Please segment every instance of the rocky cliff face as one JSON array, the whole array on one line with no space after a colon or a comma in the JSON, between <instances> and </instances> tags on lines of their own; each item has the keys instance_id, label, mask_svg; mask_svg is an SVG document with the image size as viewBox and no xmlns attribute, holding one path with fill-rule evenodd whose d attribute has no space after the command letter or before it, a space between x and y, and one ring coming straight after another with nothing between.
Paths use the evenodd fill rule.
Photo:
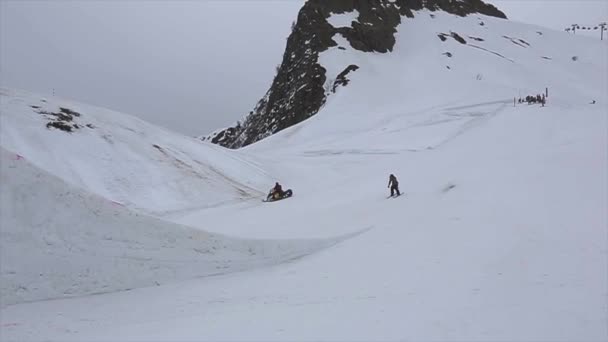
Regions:
<instances>
[{"instance_id":1,"label":"rocky cliff face","mask_svg":"<svg viewBox=\"0 0 608 342\"><path fill-rule=\"evenodd\" d=\"M507 17L496 8L479 0L308 0L299 12L297 20L288 39L282 62L270 88L241 124L218 131L202 139L230 148L239 148L255 142L315 115L324 104L328 96L340 87L348 84L348 74L356 71L359 67L355 65L350 65L338 75L332 85L324 87L326 80L326 70L317 62L320 53L338 44L331 38L337 33L342 34L354 49L366 52L388 53L394 48L396 28L402 19L415 17L414 11L425 9L436 11L440 10L461 16L476 13L503 18ZM350 27L335 28L327 20L331 15L355 11L359 14L357 20L352 22Z\"/></svg>"}]
</instances>

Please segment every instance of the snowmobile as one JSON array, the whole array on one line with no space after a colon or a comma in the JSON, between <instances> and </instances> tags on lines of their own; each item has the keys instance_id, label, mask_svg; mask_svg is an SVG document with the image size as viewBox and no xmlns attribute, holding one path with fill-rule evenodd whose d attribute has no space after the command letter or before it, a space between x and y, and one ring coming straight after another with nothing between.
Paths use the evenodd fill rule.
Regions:
<instances>
[{"instance_id":1,"label":"snowmobile","mask_svg":"<svg viewBox=\"0 0 608 342\"><path fill-rule=\"evenodd\" d=\"M271 202L280 200L291 197L293 193L291 189L284 190L282 194L279 193L274 191L274 187L270 189L269 193L265 201L263 202Z\"/></svg>"}]
</instances>

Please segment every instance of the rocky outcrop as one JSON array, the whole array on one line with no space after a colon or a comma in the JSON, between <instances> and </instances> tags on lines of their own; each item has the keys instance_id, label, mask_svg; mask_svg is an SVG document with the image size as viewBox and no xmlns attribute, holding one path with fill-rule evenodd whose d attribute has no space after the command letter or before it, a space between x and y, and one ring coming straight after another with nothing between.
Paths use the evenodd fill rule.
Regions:
<instances>
[{"instance_id":1,"label":"rocky outcrop","mask_svg":"<svg viewBox=\"0 0 608 342\"><path fill-rule=\"evenodd\" d=\"M349 65L328 87L324 87L327 80L326 71L318 62L319 54L329 48L338 45L332 38L339 32L349 43L352 48L365 52L387 53L393 51L396 29L403 17L414 17L414 11L424 9L435 11L443 11L462 16L477 13L503 18L507 17L496 8L479 0L308 0L299 12L297 20L288 39L282 62L269 90L242 122L235 126L215 132L203 139L230 148L238 148L248 145L302 121L316 114L326 101L327 96L349 82L347 76L360 68L355 65ZM356 21L352 21L350 27L334 27L327 20L331 15L356 11L358 15Z\"/></svg>"}]
</instances>

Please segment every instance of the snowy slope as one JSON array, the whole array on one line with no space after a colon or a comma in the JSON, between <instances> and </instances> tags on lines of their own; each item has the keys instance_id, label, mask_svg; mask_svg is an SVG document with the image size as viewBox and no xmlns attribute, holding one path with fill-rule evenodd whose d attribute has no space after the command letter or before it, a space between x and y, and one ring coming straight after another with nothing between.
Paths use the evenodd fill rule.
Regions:
<instances>
[{"instance_id":1,"label":"snowy slope","mask_svg":"<svg viewBox=\"0 0 608 342\"><path fill-rule=\"evenodd\" d=\"M159 215L191 207L202 208L261 196L274 181L254 163L237 153L229 153L218 147L165 130L128 115L56 98L43 98L26 92L3 89L0 93L0 143L3 148L19 154L39 167L75 185L132 208ZM74 111L79 114L67 123L79 126L70 132L45 127L50 122L58 121L57 115L43 113L62 114L61 107L67 113Z\"/></svg>"},{"instance_id":2,"label":"snowy slope","mask_svg":"<svg viewBox=\"0 0 608 342\"><path fill-rule=\"evenodd\" d=\"M364 53L353 49L345 38L336 33L333 38L339 45L321 53L320 62L327 71L326 89L347 66L354 65L360 67L346 76L350 81L345 87L338 87L335 94L330 94L323 110L305 123L289 128L285 134L268 138L250 148L255 150L267 145L272 149L296 143L323 146L336 140L335 136L348 131L350 140L348 144L352 149L354 140L369 146L368 140L358 138L357 133L367 134L369 130L377 127L388 128L387 132L381 131L374 135L374 139L399 140L405 150L433 147L440 142L426 133L418 134L413 126L407 133L390 131L389 127L404 125L412 126L436 122L443 123L446 130L456 132L459 128L449 110L441 112L440 107L457 107L498 102L513 105L513 98L544 93L547 87L549 91L549 102L554 105L587 104L593 100L606 102L607 79L605 62L608 57L605 42L588 37L580 37L532 25L479 15L460 17L440 12L419 11L414 18L405 19L398 27L394 52L385 54ZM341 26L357 16L346 14L336 15L335 25ZM462 44L452 37L451 32L465 40L466 44ZM439 38L439 34L448 34L444 42Z\"/></svg>"},{"instance_id":3,"label":"snowy slope","mask_svg":"<svg viewBox=\"0 0 608 342\"><path fill-rule=\"evenodd\" d=\"M0 200L0 302L4 305L20 302L115 291L147 286L204 276L222 274L292 260L334 243L339 240L251 240L231 238L169 223L133 212L115 203L72 186L36 167L21 156L1 149L0 170L2 189Z\"/></svg>"},{"instance_id":4,"label":"snowy slope","mask_svg":"<svg viewBox=\"0 0 608 342\"><path fill-rule=\"evenodd\" d=\"M2 149L2 195L0 220L2 249L0 273L2 305L6 304L114 291L154 285L208 275L226 273L280 262L304 255L335 242L335 238L316 240L248 240L209 234L205 230L222 231L221 227L230 223L229 219L213 222L200 218L196 230L148 217L146 212L163 217L226 204L258 202L270 185L273 180L247 156L164 130L130 116L64 100L46 99L21 91L3 89L0 95L0 141ZM22 257L23 250L32 252ZM60 122L57 127L47 125Z\"/></svg>"},{"instance_id":5,"label":"snowy slope","mask_svg":"<svg viewBox=\"0 0 608 342\"><path fill-rule=\"evenodd\" d=\"M348 153L299 157L284 164L300 192L276 212L277 217L306 211L309 217L294 220L302 231L337 224L344 226L361 224L361 220L375 221L372 230L298 262L266 269L108 295L11 306L2 311L3 334L6 340L166 340L497 340L606 341L606 252L607 161L605 108L593 111L580 105L573 110L531 108L507 109L436 150L391 154ZM389 164L401 181L404 198L385 200L383 175ZM308 193L305 186L317 182L339 197L326 203L327 211L320 211L312 203L319 202L317 192ZM241 234L271 235L269 226L245 227ZM249 209L237 224L244 223L257 209ZM276 235L285 228L279 224ZM437 128L429 125L429 134Z\"/></svg>"},{"instance_id":6,"label":"snowy slope","mask_svg":"<svg viewBox=\"0 0 608 342\"><path fill-rule=\"evenodd\" d=\"M579 341L608 341L608 211L608 97L607 62L608 44L593 39L481 16L455 17L437 13L422 12L399 26L397 46L392 54L361 54L351 50L329 49L320 60L331 73L355 62L360 68L347 76L352 81L332 94L322 111L310 119L239 151L241 156L252 158L296 193L291 199L274 203L238 202L197 210L175 211L164 219L246 238L306 238L336 236L366 228L365 232L296 261L265 268L155 287L88 297L14 305L1 309L0 330L4 340L275 340L303 340ZM540 93L549 87L548 105L512 105L514 96ZM396 173L405 196L387 200L388 173ZM444 43L437 34L456 32L468 42L465 46L448 36ZM345 26L350 18L345 14L331 23Z\"/></svg>"}]
</instances>

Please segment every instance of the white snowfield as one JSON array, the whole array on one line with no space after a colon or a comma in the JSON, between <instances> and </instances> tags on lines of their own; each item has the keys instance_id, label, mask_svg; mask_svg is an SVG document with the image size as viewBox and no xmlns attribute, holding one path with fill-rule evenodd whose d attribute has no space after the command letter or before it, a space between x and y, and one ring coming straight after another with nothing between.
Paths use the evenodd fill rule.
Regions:
<instances>
[{"instance_id":1,"label":"white snowfield","mask_svg":"<svg viewBox=\"0 0 608 342\"><path fill-rule=\"evenodd\" d=\"M236 239L209 233L142 215L95 195L74 187L35 167L21 156L2 149L0 153L0 179L3 186L0 201L0 248L0 301L3 305L36 300L131 289L135 287L152 286L173 281L227 273L295 259L337 242L339 239L281 241Z\"/></svg>"},{"instance_id":2,"label":"white snowfield","mask_svg":"<svg viewBox=\"0 0 608 342\"><path fill-rule=\"evenodd\" d=\"M22 124L13 116L10 136L5 124L12 115L6 109L13 96L2 97L2 147L11 152L2 153L2 271L13 265L14 276L40 287L51 287L54 274L73 275L69 280L79 283L83 271L71 272L71 267L94 267L102 271L105 283L115 286L129 277L141 277L143 289L3 306L0 317L0 339L8 341L168 341L311 341L429 340L452 341L608 341L608 291L608 79L608 44L598 40L483 16L458 17L422 11L400 24L394 53L368 54L334 48L323 53L320 60L332 76L354 63L361 67L347 77L352 81L332 94L324 108L312 118L239 151L229 151L168 134L162 144L183 151L179 160L190 160L216 153L205 165L215 168L229 160L252 169L224 167L232 182L217 185L228 192L222 205L213 192L202 198L185 197L184 192L171 187L165 194L179 198L132 199L128 190L119 198L106 187L72 179L103 179L114 172L110 167L89 170L53 165L67 159L73 165L84 156L87 145L65 157L59 147L82 136L45 128L40 122L26 126L29 135L16 135ZM184 261L170 284L171 273L153 272L122 255L149 258L146 265L168 265L161 260L174 259ZM295 196L272 204L259 201L276 177ZM547 105L513 104L513 97L541 94L548 87ZM228 190L234 181L260 191L258 198L236 195ZM393 173L399 178L402 197L387 199L388 174ZM185 280L211 273L215 261L243 271ZM119 159L130 145L146 146L135 137L106 154ZM62 142L48 148L55 160L42 159L35 148L60 138ZM195 251L199 243L204 248L220 243L229 248L201 257ZM43 257L60 260L59 255L76 255L82 260L44 264ZM175 172L152 159L146 164L159 174ZM271 257L249 256L246 248L254 243ZM37 215L62 212L50 228ZM42 267L50 271L37 280L29 270ZM468 42L462 45L449 35L452 30ZM127 207L111 205L117 198ZM204 188L207 182L190 182ZM2 284L11 274L2 273ZM446 42L437 37L446 32Z\"/></svg>"},{"instance_id":3,"label":"white snowfield","mask_svg":"<svg viewBox=\"0 0 608 342\"><path fill-rule=\"evenodd\" d=\"M171 132L143 121L132 116L104 109L54 98L44 98L20 91L0 89L0 98L2 109L0 142L4 148L18 153L31 162L66 181L131 208L157 215L162 215L186 209L211 207L245 199L258 198L266 192L272 179L258 165L239 153L227 153L220 147ZM61 113L62 107L80 114L71 121L80 127L69 133L56 129L45 129L47 122L55 119L55 115L39 113Z\"/></svg>"}]
</instances>

